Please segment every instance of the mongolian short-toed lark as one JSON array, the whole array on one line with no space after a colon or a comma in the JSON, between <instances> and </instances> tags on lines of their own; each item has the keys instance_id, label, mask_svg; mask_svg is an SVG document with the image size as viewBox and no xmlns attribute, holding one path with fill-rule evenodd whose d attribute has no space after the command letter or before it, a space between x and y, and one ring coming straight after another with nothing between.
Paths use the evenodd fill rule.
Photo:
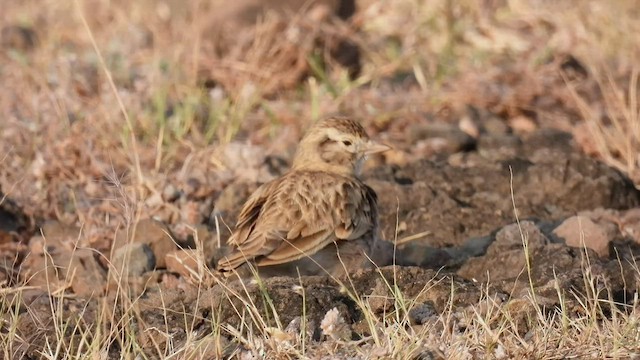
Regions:
<instances>
[{"instance_id":1,"label":"mongolian short-toed lark","mask_svg":"<svg viewBox=\"0 0 640 360\"><path fill-rule=\"evenodd\" d=\"M280 178L264 184L255 191L244 205L238 218L236 229L227 243L233 247L232 252L218 262L219 271L229 272L248 262L258 265L260 275L310 275L328 273L336 276L368 265L378 236L377 194L359 179L361 168L368 155L389 150L388 146L371 141L362 126L356 121L341 117L332 117L321 121L312 126L300 142L291 170Z\"/></svg>"}]
</instances>

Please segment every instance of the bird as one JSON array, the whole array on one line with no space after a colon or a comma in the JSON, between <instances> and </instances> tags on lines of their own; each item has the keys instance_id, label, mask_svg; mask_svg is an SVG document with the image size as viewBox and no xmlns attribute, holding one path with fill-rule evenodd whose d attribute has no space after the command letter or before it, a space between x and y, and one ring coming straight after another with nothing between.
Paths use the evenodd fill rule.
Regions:
<instances>
[{"instance_id":1,"label":"bird","mask_svg":"<svg viewBox=\"0 0 640 360\"><path fill-rule=\"evenodd\" d=\"M261 276L310 275L323 275L342 276L348 271L370 266L379 236L377 194L360 179L363 165L368 156L386 151L392 147L371 140L362 125L356 120L342 116L332 116L315 122L299 142L290 170L281 177L261 185L248 199L240 211L235 229L227 242L232 251L217 262L217 270L228 275L241 267L246 269L249 263Z\"/></svg>"}]
</instances>

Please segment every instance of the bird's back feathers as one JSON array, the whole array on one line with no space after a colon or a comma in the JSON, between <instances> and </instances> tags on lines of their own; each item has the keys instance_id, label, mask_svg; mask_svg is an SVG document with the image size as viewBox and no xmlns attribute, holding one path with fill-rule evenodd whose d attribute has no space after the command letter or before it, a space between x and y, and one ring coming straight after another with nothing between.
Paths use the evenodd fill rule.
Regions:
<instances>
[{"instance_id":1,"label":"bird's back feathers","mask_svg":"<svg viewBox=\"0 0 640 360\"><path fill-rule=\"evenodd\" d=\"M234 251L218 263L218 270L229 271L250 260L255 260L257 265L264 266L284 263L312 255L334 241L357 239L370 232L375 232L377 227L376 193L357 178L317 171L292 171L281 178L263 185L252 195L244 206L239 216L235 231L228 243L236 247Z\"/></svg>"}]
</instances>

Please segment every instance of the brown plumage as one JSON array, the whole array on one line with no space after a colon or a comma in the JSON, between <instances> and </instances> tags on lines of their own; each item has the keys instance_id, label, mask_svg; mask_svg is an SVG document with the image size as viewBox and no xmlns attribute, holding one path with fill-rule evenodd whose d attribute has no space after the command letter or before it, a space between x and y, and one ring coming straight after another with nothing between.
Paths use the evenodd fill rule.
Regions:
<instances>
[{"instance_id":1,"label":"brown plumage","mask_svg":"<svg viewBox=\"0 0 640 360\"><path fill-rule=\"evenodd\" d=\"M335 275L341 274L342 262L349 266L359 266L371 252L377 238L378 218L375 192L358 178L363 163L367 155L387 150L389 146L373 143L368 137L364 129L358 122L342 117L332 117L315 124L301 140L290 171L282 177L264 184L253 193L241 210L234 233L227 243L234 247L232 252L218 262L219 271L230 271L250 261L260 267L259 272L296 275L296 269L302 274L318 274L326 271Z\"/></svg>"}]
</instances>

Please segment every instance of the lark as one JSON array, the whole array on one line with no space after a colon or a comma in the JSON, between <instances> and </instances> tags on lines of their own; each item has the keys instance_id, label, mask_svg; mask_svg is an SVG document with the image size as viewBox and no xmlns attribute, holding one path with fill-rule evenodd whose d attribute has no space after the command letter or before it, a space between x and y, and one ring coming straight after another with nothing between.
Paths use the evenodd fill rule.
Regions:
<instances>
[{"instance_id":1,"label":"lark","mask_svg":"<svg viewBox=\"0 0 640 360\"><path fill-rule=\"evenodd\" d=\"M359 176L367 156L389 150L389 146L373 142L358 122L344 117L331 117L314 124L301 140L294 158L291 170L280 178L264 184L253 193L244 205L239 215L235 230L228 242L234 250L217 263L218 271L230 272L248 262L257 266L260 275L313 275L327 273L338 276L368 264L378 238L378 220L377 197L375 191L360 180Z\"/></svg>"}]
</instances>

